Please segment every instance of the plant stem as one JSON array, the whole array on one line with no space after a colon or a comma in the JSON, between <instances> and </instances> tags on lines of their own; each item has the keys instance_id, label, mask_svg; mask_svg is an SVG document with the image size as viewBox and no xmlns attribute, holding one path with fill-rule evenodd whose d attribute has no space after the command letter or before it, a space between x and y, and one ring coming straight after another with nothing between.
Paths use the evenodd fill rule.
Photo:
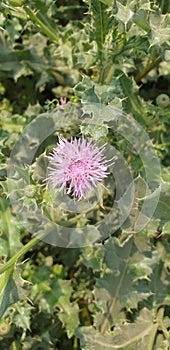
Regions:
<instances>
[{"instance_id":1,"label":"plant stem","mask_svg":"<svg viewBox=\"0 0 170 350\"><path fill-rule=\"evenodd\" d=\"M152 329L149 339L146 350L153 350L154 345L155 341L156 334L158 329L158 323L154 323L156 324L152 327Z\"/></svg>"},{"instance_id":2,"label":"plant stem","mask_svg":"<svg viewBox=\"0 0 170 350\"><path fill-rule=\"evenodd\" d=\"M161 325L164 314L164 308L162 307L160 307L157 313L156 321L154 325L150 334L149 340L147 346L146 350L152 350L154 349L154 345L156 336L158 329Z\"/></svg>"},{"instance_id":3,"label":"plant stem","mask_svg":"<svg viewBox=\"0 0 170 350\"><path fill-rule=\"evenodd\" d=\"M76 337L74 335L74 339L73 350L77 350L78 348L78 341Z\"/></svg>"},{"instance_id":4,"label":"plant stem","mask_svg":"<svg viewBox=\"0 0 170 350\"><path fill-rule=\"evenodd\" d=\"M1 274L7 270L13 268L17 261L22 257L34 246L38 243L40 239L46 235L46 232L41 232L41 233L32 239L25 245L16 253L2 266L0 268L0 274Z\"/></svg>"},{"instance_id":5,"label":"plant stem","mask_svg":"<svg viewBox=\"0 0 170 350\"><path fill-rule=\"evenodd\" d=\"M47 37L53 41L58 42L57 34L53 33L34 13L29 7L24 5L23 8L26 13L32 21L32 22L36 24Z\"/></svg>"},{"instance_id":6,"label":"plant stem","mask_svg":"<svg viewBox=\"0 0 170 350\"><path fill-rule=\"evenodd\" d=\"M158 316L157 317L159 325L162 331L165 338L166 339L170 340L170 335L163 323L164 311L164 307L161 307L159 310Z\"/></svg>"},{"instance_id":7,"label":"plant stem","mask_svg":"<svg viewBox=\"0 0 170 350\"><path fill-rule=\"evenodd\" d=\"M157 67L162 60L162 58L161 57L157 57L156 59L151 62L146 64L146 65L134 78L136 82L137 83L150 72L153 68Z\"/></svg>"}]
</instances>

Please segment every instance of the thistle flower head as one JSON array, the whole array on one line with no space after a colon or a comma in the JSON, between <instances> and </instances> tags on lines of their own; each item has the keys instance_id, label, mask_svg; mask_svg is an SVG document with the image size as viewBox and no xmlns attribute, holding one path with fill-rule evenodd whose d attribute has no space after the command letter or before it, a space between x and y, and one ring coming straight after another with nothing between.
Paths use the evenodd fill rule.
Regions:
<instances>
[{"instance_id":1,"label":"thistle flower head","mask_svg":"<svg viewBox=\"0 0 170 350\"><path fill-rule=\"evenodd\" d=\"M101 147L99 147L90 140L82 138L77 139L72 137L70 142L64 138L60 136L59 141L56 148L53 149L52 153L48 156L49 160L48 171L48 176L46 180L49 180L53 188L57 187L60 191L63 190L67 194L71 194L74 198L78 198L80 199L86 195L87 191L95 187L97 184L102 183L102 179L107 177L108 174L107 171L108 162L105 158L103 153L105 145Z\"/></svg>"}]
</instances>

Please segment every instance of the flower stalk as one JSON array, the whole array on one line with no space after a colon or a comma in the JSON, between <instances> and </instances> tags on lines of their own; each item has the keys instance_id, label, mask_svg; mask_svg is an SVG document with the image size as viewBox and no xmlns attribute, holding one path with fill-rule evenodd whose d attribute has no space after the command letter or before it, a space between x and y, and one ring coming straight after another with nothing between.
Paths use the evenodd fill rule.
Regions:
<instances>
[{"instance_id":1,"label":"flower stalk","mask_svg":"<svg viewBox=\"0 0 170 350\"><path fill-rule=\"evenodd\" d=\"M1 274L8 270L12 268L13 269L18 260L22 258L30 249L38 243L40 239L44 237L47 233L45 232L41 232L40 234L33 238L25 245L18 250L9 260L0 267L0 274Z\"/></svg>"}]
</instances>

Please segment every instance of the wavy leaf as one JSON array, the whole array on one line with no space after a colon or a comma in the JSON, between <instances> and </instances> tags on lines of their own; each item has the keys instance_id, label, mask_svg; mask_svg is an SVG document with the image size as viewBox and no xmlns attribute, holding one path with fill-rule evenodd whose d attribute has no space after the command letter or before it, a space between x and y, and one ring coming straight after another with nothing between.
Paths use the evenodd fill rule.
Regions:
<instances>
[{"instance_id":1,"label":"wavy leaf","mask_svg":"<svg viewBox=\"0 0 170 350\"><path fill-rule=\"evenodd\" d=\"M0 316L1 318L9 306L15 303L20 300L24 300L26 297L26 291L25 287L27 283L25 280L23 280L18 269L14 269L16 270L12 274L11 270L9 270L5 271L1 276L0 281Z\"/></svg>"},{"instance_id":2,"label":"wavy leaf","mask_svg":"<svg viewBox=\"0 0 170 350\"><path fill-rule=\"evenodd\" d=\"M113 336L108 334L104 335L99 333L92 327L82 327L77 330L76 334L80 339L81 345L83 350L104 350L102 349L110 350L114 349L127 350L146 350L148 343L148 339L153 328L154 324L152 320L152 316L149 310L143 309L135 323L128 323L114 330Z\"/></svg>"},{"instance_id":3,"label":"wavy leaf","mask_svg":"<svg viewBox=\"0 0 170 350\"><path fill-rule=\"evenodd\" d=\"M108 11L107 13L108 7L103 2L99 2L99 0L92 0L90 6L90 10L92 13L93 35L93 39L95 39L98 49L98 53L100 60L101 63L105 61L104 52L104 47L106 36L108 32L112 22L112 18L108 15Z\"/></svg>"},{"instance_id":4,"label":"wavy leaf","mask_svg":"<svg viewBox=\"0 0 170 350\"><path fill-rule=\"evenodd\" d=\"M97 314L94 321L97 328L102 333L104 333L117 322L119 318L119 314L123 308L137 308L138 302L147 298L152 294L146 277L151 274L153 266L157 264L159 260L159 256L156 252L151 254L150 249L146 242L145 237L140 236L134 237L131 234L122 244L115 238L108 240L104 246L103 266L101 277L97 279L94 293L97 306L100 310Z\"/></svg>"}]
</instances>

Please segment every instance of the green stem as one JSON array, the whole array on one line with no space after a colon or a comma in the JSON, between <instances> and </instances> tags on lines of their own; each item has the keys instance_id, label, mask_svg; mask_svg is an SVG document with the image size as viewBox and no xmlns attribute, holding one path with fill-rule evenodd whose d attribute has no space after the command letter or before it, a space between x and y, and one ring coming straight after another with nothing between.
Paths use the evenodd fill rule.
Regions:
<instances>
[{"instance_id":1,"label":"green stem","mask_svg":"<svg viewBox=\"0 0 170 350\"><path fill-rule=\"evenodd\" d=\"M36 24L47 37L53 41L58 42L58 40L57 35L50 30L34 13L29 7L24 5L23 8L26 13L32 21L32 22Z\"/></svg>"},{"instance_id":2,"label":"green stem","mask_svg":"<svg viewBox=\"0 0 170 350\"><path fill-rule=\"evenodd\" d=\"M146 350L153 350L154 345L155 341L155 338L157 333L158 327L158 323L154 323L156 324L152 327L152 331L151 331L149 339Z\"/></svg>"},{"instance_id":3,"label":"green stem","mask_svg":"<svg viewBox=\"0 0 170 350\"><path fill-rule=\"evenodd\" d=\"M12 344L11 345L11 350L21 350L21 344L18 340L14 340Z\"/></svg>"},{"instance_id":4,"label":"green stem","mask_svg":"<svg viewBox=\"0 0 170 350\"><path fill-rule=\"evenodd\" d=\"M82 215L83 213L79 213L81 214L78 214L72 218L69 219L68 224L72 224L78 222L76 221L84 215ZM93 211L95 211L99 209L99 205L97 205L94 209L93 207ZM90 209L88 209L85 213L86 214L92 211L91 207Z\"/></svg>"},{"instance_id":5,"label":"green stem","mask_svg":"<svg viewBox=\"0 0 170 350\"><path fill-rule=\"evenodd\" d=\"M168 339L169 341L170 337L169 333L164 325L163 321L164 313L164 307L161 307L159 310L157 318L159 325L162 331L165 338L166 339Z\"/></svg>"},{"instance_id":6,"label":"green stem","mask_svg":"<svg viewBox=\"0 0 170 350\"><path fill-rule=\"evenodd\" d=\"M157 57L156 59L151 62L146 64L146 65L134 78L136 82L137 83L149 73L153 68L157 67L162 60L162 58L161 57Z\"/></svg>"},{"instance_id":7,"label":"green stem","mask_svg":"<svg viewBox=\"0 0 170 350\"><path fill-rule=\"evenodd\" d=\"M146 350L153 350L154 348L155 340L158 329L159 328L163 318L164 314L164 308L163 307L159 308L159 309L157 313L156 321L153 327L152 326L152 331L151 331L149 339Z\"/></svg>"},{"instance_id":8,"label":"green stem","mask_svg":"<svg viewBox=\"0 0 170 350\"><path fill-rule=\"evenodd\" d=\"M78 341L76 337L74 335L74 339L73 350L77 350L78 348Z\"/></svg>"},{"instance_id":9,"label":"green stem","mask_svg":"<svg viewBox=\"0 0 170 350\"><path fill-rule=\"evenodd\" d=\"M41 233L32 239L25 245L15 254L2 266L0 268L0 274L1 274L7 270L13 268L17 261L22 257L34 246L38 243L40 239L46 235L46 232L41 232Z\"/></svg>"},{"instance_id":10,"label":"green stem","mask_svg":"<svg viewBox=\"0 0 170 350\"><path fill-rule=\"evenodd\" d=\"M64 6L61 5L58 9L57 7L57 12L60 12L69 11L73 9L74 10L81 9L85 9L86 10L87 9L86 6L80 5L70 5L66 6L62 5Z\"/></svg>"},{"instance_id":11,"label":"green stem","mask_svg":"<svg viewBox=\"0 0 170 350\"><path fill-rule=\"evenodd\" d=\"M165 142L167 143L163 143L156 146L157 149L159 149L170 146L170 142Z\"/></svg>"}]
</instances>

